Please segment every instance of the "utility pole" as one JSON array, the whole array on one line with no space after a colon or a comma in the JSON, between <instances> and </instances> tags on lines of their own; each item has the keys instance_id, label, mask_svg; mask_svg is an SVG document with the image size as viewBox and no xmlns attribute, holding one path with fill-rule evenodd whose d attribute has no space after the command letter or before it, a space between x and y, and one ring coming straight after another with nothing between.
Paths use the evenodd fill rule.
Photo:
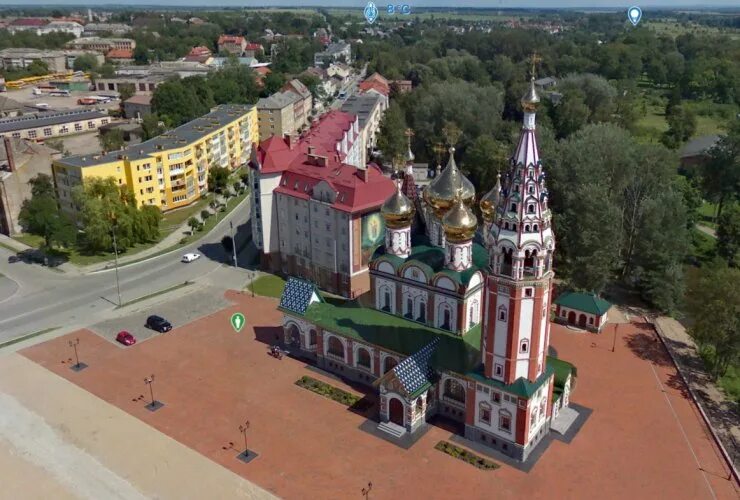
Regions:
<instances>
[{"instance_id":1,"label":"utility pole","mask_svg":"<svg viewBox=\"0 0 740 500\"><path fill-rule=\"evenodd\" d=\"M68 345L74 349L75 359L76 363L70 368L77 372L82 370L88 366L84 363L80 363L78 355L77 345L78 346L80 342L79 338L76 338L72 341L68 341Z\"/></svg>"},{"instance_id":2,"label":"utility pole","mask_svg":"<svg viewBox=\"0 0 740 500\"><path fill-rule=\"evenodd\" d=\"M239 430L242 434L244 438L244 450L243 454L245 458L248 457L249 454L247 438L247 433L246 433L250 426L250 422L246 421L244 424L240 424L239 426Z\"/></svg>"},{"instance_id":3,"label":"utility pole","mask_svg":"<svg viewBox=\"0 0 740 500\"><path fill-rule=\"evenodd\" d=\"M151 376L144 378L144 383L149 386L150 392L151 402L145 406L147 409L153 412L164 406L164 403L158 401L154 399L153 392L153 382L155 377L153 373Z\"/></svg>"},{"instance_id":4,"label":"utility pole","mask_svg":"<svg viewBox=\"0 0 740 500\"><path fill-rule=\"evenodd\" d=\"M117 226L116 216L115 213L111 213L112 225L111 230L113 242L114 251L115 259L115 272L116 282L118 301L118 306L121 307L122 303L120 288L119 274L118 267L118 256L116 235L115 230Z\"/></svg>"},{"instance_id":5,"label":"utility pole","mask_svg":"<svg viewBox=\"0 0 740 500\"><path fill-rule=\"evenodd\" d=\"M234 263L234 267L238 267L237 262L237 253L236 246L237 246L234 233L233 225L233 221L234 220L230 221L230 227L232 243L233 257Z\"/></svg>"},{"instance_id":6,"label":"utility pole","mask_svg":"<svg viewBox=\"0 0 740 500\"><path fill-rule=\"evenodd\" d=\"M616 341L617 337L617 331L619 324L620 323L616 323L615 326L613 340L612 352L615 352Z\"/></svg>"}]
</instances>

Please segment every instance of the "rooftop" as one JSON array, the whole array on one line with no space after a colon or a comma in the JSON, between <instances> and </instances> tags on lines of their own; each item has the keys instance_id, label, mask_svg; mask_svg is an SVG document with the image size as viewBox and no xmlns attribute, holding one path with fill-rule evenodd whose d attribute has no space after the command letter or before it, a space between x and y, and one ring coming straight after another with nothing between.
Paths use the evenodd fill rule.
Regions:
<instances>
[{"instance_id":1,"label":"rooftop","mask_svg":"<svg viewBox=\"0 0 740 500\"><path fill-rule=\"evenodd\" d=\"M161 135L141 143L129 146L121 150L101 155L85 155L71 156L63 158L60 163L71 166L82 167L94 166L103 163L117 161L122 155L134 160L149 157L159 151L186 147L206 135L230 123L250 110L253 106L245 105L230 104L216 107L207 115L191 121Z\"/></svg>"},{"instance_id":2,"label":"rooftop","mask_svg":"<svg viewBox=\"0 0 740 500\"><path fill-rule=\"evenodd\" d=\"M697 137L687 142L681 150L680 155L682 158L695 156L704 154L718 142L720 136L715 134L716 135L708 135Z\"/></svg>"},{"instance_id":3,"label":"rooftop","mask_svg":"<svg viewBox=\"0 0 740 500\"><path fill-rule=\"evenodd\" d=\"M9 26L17 26L19 27L23 26L32 27L37 27L44 26L49 23L46 19L40 18L18 18L11 22Z\"/></svg>"},{"instance_id":4,"label":"rooftop","mask_svg":"<svg viewBox=\"0 0 740 500\"><path fill-rule=\"evenodd\" d=\"M150 105L153 95L135 95L124 101L126 103L144 105Z\"/></svg>"},{"instance_id":5,"label":"rooftop","mask_svg":"<svg viewBox=\"0 0 740 500\"><path fill-rule=\"evenodd\" d=\"M381 98L378 94L369 94L353 95L346 99L342 105L341 110L348 113L356 115L359 120L359 124L362 129L375 108L375 107L380 105Z\"/></svg>"},{"instance_id":6,"label":"rooftop","mask_svg":"<svg viewBox=\"0 0 740 500\"><path fill-rule=\"evenodd\" d=\"M262 98L257 101L257 109L281 109L294 103L300 98L295 92L280 91L266 98Z\"/></svg>"},{"instance_id":7,"label":"rooftop","mask_svg":"<svg viewBox=\"0 0 740 500\"><path fill-rule=\"evenodd\" d=\"M117 59L133 59L133 51L129 49L113 49L106 53L106 58Z\"/></svg>"},{"instance_id":8,"label":"rooftop","mask_svg":"<svg viewBox=\"0 0 740 500\"><path fill-rule=\"evenodd\" d=\"M611 307L611 303L598 297L594 294L581 292L564 292L555 299L554 304L584 312L591 314L600 316L606 313Z\"/></svg>"},{"instance_id":9,"label":"rooftop","mask_svg":"<svg viewBox=\"0 0 740 500\"><path fill-rule=\"evenodd\" d=\"M33 128L38 128L46 126L55 125L98 118L109 116L104 112L92 110L73 110L71 111L49 112L43 112L27 114L18 117L8 118L0 120L0 134Z\"/></svg>"}]
</instances>

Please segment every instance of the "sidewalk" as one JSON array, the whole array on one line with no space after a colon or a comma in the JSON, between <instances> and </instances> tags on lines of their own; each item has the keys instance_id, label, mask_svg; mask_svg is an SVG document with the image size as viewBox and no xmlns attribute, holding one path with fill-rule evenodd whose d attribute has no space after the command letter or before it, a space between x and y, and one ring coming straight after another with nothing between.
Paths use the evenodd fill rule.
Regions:
<instances>
[{"instance_id":1,"label":"sidewalk","mask_svg":"<svg viewBox=\"0 0 740 500\"><path fill-rule=\"evenodd\" d=\"M659 316L653 319L654 323L683 374L707 415L715 431L733 462L737 465L740 454L740 419L738 412L737 404L729 400L717 387L707 374L704 368L703 362L698 353L696 345L683 326L676 320L669 317Z\"/></svg>"}]
</instances>

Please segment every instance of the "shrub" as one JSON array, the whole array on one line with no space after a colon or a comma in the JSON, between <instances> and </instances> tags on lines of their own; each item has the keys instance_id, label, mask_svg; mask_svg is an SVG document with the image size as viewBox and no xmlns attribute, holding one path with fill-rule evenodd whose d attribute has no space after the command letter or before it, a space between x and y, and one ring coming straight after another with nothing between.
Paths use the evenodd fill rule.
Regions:
<instances>
[{"instance_id":1,"label":"shrub","mask_svg":"<svg viewBox=\"0 0 740 500\"><path fill-rule=\"evenodd\" d=\"M203 221L204 221L210 217L211 215L211 213L207 210L203 210L200 212L200 216Z\"/></svg>"}]
</instances>

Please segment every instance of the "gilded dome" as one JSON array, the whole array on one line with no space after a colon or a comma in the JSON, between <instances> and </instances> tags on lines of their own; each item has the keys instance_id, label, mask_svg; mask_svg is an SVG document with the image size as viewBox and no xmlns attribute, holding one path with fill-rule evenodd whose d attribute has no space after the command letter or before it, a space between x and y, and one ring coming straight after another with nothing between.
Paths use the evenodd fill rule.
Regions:
<instances>
[{"instance_id":1,"label":"gilded dome","mask_svg":"<svg viewBox=\"0 0 740 500\"><path fill-rule=\"evenodd\" d=\"M462 198L465 203L470 204L473 202L475 195L475 189L473 185L459 170L456 165L454 158L454 148L450 148L450 157L447 165L443 171L431 182L425 190L425 201L432 206L437 217L441 218L444 214L453 204L457 195L458 190L462 190Z\"/></svg>"},{"instance_id":2,"label":"gilded dome","mask_svg":"<svg viewBox=\"0 0 740 500\"><path fill-rule=\"evenodd\" d=\"M409 145L407 149L407 152L405 156L405 159L407 163L411 163L415 160L415 156L412 151L410 145Z\"/></svg>"},{"instance_id":3,"label":"gilded dome","mask_svg":"<svg viewBox=\"0 0 740 500\"><path fill-rule=\"evenodd\" d=\"M381 207L381 213L387 226L393 229L398 229L410 226L412 222L415 212L415 208L412 202L401 192L401 183L397 181L397 188L394 194L385 201Z\"/></svg>"},{"instance_id":4,"label":"gilded dome","mask_svg":"<svg viewBox=\"0 0 740 500\"><path fill-rule=\"evenodd\" d=\"M477 218L470 208L466 205L462 197L463 190L459 189L452 207L443 217L442 222L447 240L454 243L459 243L471 240L475 233L477 226Z\"/></svg>"},{"instance_id":5,"label":"gilded dome","mask_svg":"<svg viewBox=\"0 0 740 500\"><path fill-rule=\"evenodd\" d=\"M496 185L487 193L480 200L479 204L483 217L486 222L492 222L495 214L496 208L501 199L501 175L498 173Z\"/></svg>"},{"instance_id":6,"label":"gilded dome","mask_svg":"<svg viewBox=\"0 0 740 500\"><path fill-rule=\"evenodd\" d=\"M535 81L533 76L530 81L530 86L526 94L522 97L521 102L524 111L527 112L534 113L540 101L540 99L536 90Z\"/></svg>"}]
</instances>

